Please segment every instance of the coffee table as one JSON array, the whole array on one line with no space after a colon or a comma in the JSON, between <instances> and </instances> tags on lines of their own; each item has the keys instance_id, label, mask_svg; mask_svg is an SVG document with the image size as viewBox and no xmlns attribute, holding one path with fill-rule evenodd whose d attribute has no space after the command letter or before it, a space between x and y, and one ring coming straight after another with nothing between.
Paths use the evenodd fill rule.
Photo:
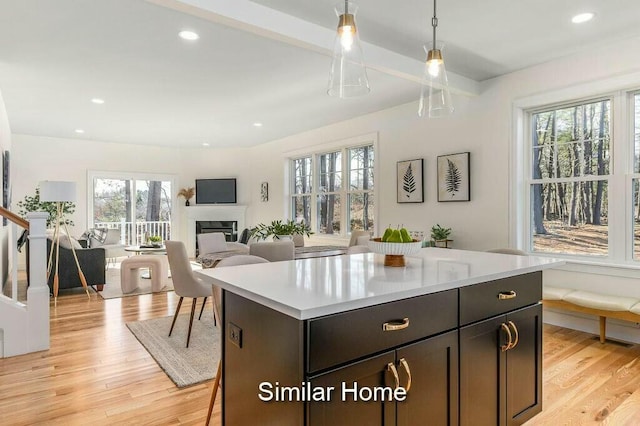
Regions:
<instances>
[{"instance_id":1,"label":"coffee table","mask_svg":"<svg viewBox=\"0 0 640 426\"><path fill-rule=\"evenodd\" d=\"M133 252L136 254L166 254L166 247L164 246L157 247L153 247L141 245L137 245L133 246L127 246L124 250L128 252Z\"/></svg>"}]
</instances>

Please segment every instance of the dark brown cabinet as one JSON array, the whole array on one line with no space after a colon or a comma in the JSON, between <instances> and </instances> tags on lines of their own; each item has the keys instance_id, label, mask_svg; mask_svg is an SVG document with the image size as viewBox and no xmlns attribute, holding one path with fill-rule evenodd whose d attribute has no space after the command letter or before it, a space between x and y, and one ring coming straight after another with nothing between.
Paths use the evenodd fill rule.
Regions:
<instances>
[{"instance_id":1,"label":"dark brown cabinet","mask_svg":"<svg viewBox=\"0 0 640 426\"><path fill-rule=\"evenodd\" d=\"M371 388L385 386L396 387L393 368L397 372L398 380L401 386L408 389L406 399L400 402L379 401L373 402L354 401L351 393L348 394L345 402L339 392L330 402L317 402L309 404L309 424L334 426L359 424L371 426L381 425L420 426L427 424L434 426L452 426L458 424L458 339L457 330L420 341L363 361L354 363L311 379L312 386L332 386L339 390L344 384L353 390L353 382L357 382L358 386Z\"/></svg>"},{"instance_id":2,"label":"dark brown cabinet","mask_svg":"<svg viewBox=\"0 0 640 426\"><path fill-rule=\"evenodd\" d=\"M300 320L228 291L224 291L223 346L223 425L228 426L255 424L285 426L397 425L404 426L477 426L509 426L522 424L541 410L541 379L542 309L539 303L542 291L541 273L537 272L477 284L308 319ZM356 381L359 388L393 387L408 387L406 401L354 401L351 392L343 402L342 386L352 389ZM274 393L284 386L302 390L335 388L329 399L291 398L292 390Z\"/></svg>"},{"instance_id":3,"label":"dark brown cabinet","mask_svg":"<svg viewBox=\"0 0 640 426\"><path fill-rule=\"evenodd\" d=\"M541 376L542 340L542 306L537 304L532 306L517 310L460 328L460 424L464 426L481 425L495 425L504 426L521 425L542 410Z\"/></svg>"}]
</instances>

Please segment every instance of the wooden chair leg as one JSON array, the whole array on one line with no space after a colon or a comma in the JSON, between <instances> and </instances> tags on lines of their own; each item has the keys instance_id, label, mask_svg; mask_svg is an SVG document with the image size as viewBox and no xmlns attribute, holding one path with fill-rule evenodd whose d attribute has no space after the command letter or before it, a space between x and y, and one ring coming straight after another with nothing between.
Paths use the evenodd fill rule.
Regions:
<instances>
[{"instance_id":1,"label":"wooden chair leg","mask_svg":"<svg viewBox=\"0 0 640 426\"><path fill-rule=\"evenodd\" d=\"M191 310L188 332L186 347L188 348L189 346L190 337L192 328L193 320L195 312L197 300L197 298L193 298Z\"/></svg>"},{"instance_id":2,"label":"wooden chair leg","mask_svg":"<svg viewBox=\"0 0 640 426\"><path fill-rule=\"evenodd\" d=\"M209 405L207 418L205 426L209 425L215 400L217 395L217 391L219 387L221 376L221 361L219 361L216 375L213 386L212 393Z\"/></svg>"},{"instance_id":3,"label":"wooden chair leg","mask_svg":"<svg viewBox=\"0 0 640 426\"><path fill-rule=\"evenodd\" d=\"M600 321L600 342L601 344L605 343L606 337L606 317L602 316L599 317Z\"/></svg>"},{"instance_id":4,"label":"wooden chair leg","mask_svg":"<svg viewBox=\"0 0 640 426\"><path fill-rule=\"evenodd\" d=\"M199 320L201 320L201 317L205 307L207 301L207 297L205 297L203 302L202 305L198 319ZM215 326L215 323L214 324Z\"/></svg>"},{"instance_id":5,"label":"wooden chair leg","mask_svg":"<svg viewBox=\"0 0 640 426\"><path fill-rule=\"evenodd\" d=\"M181 305L183 301L183 297L180 297L174 316L170 330L169 334L169 338L170 337L176 321Z\"/></svg>"}]
</instances>

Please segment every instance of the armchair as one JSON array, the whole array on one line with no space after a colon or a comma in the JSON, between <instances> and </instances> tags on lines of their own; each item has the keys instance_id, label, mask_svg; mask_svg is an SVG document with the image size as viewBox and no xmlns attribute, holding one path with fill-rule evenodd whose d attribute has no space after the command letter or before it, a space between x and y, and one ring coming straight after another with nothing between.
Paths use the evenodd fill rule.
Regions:
<instances>
[{"instance_id":1,"label":"armchair","mask_svg":"<svg viewBox=\"0 0 640 426\"><path fill-rule=\"evenodd\" d=\"M198 249L198 255L196 261L202 264L203 267L207 268L214 267L220 259L240 254L249 254L249 248L247 245L236 242L227 242L225 236L222 232L214 232L212 233L203 233L197 235Z\"/></svg>"}]
</instances>

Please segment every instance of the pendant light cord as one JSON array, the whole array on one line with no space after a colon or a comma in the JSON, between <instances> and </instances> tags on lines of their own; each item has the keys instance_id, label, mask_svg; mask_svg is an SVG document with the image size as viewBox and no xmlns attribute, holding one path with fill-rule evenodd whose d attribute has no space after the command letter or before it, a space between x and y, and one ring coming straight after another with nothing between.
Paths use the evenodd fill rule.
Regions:
<instances>
[{"instance_id":1,"label":"pendant light cord","mask_svg":"<svg viewBox=\"0 0 640 426\"><path fill-rule=\"evenodd\" d=\"M348 14L348 0L345 0L345 15Z\"/></svg>"},{"instance_id":2,"label":"pendant light cord","mask_svg":"<svg viewBox=\"0 0 640 426\"><path fill-rule=\"evenodd\" d=\"M436 14L436 4L437 0L434 0L434 12L432 20L433 34L433 50L436 50L436 28L438 24L438 20Z\"/></svg>"}]
</instances>

